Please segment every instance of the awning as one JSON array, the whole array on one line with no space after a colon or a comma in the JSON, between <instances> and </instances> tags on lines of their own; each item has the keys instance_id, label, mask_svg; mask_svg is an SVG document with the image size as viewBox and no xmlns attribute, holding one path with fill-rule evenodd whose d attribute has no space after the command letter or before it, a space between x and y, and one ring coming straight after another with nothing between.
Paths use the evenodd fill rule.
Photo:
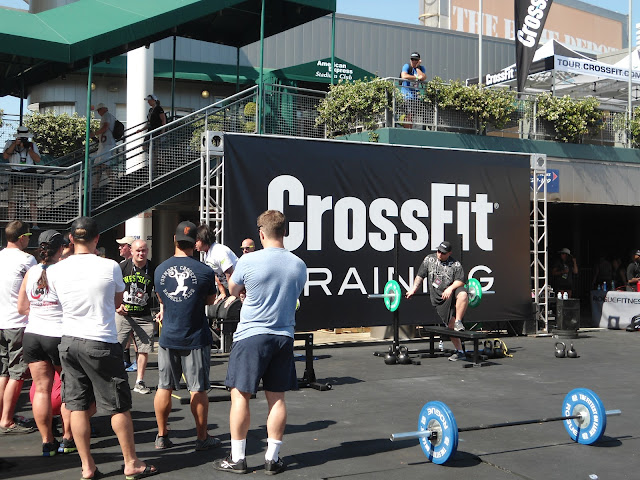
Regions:
<instances>
[{"instance_id":1,"label":"awning","mask_svg":"<svg viewBox=\"0 0 640 480\"><path fill-rule=\"evenodd\" d=\"M176 61L176 67L175 78L181 80L188 80L212 83L236 83L236 66L227 64L217 64L183 61ZM94 66L92 74L126 75L127 65L127 57L119 56L110 60L109 64L103 62ZM154 59L154 77L172 79L172 61L167 59ZM259 69L249 66L239 66L239 84L255 84L259 76ZM269 74L273 70L264 68L265 74ZM88 69L82 69L81 73L85 73Z\"/></svg>"},{"instance_id":2,"label":"awning","mask_svg":"<svg viewBox=\"0 0 640 480\"><path fill-rule=\"evenodd\" d=\"M73 3L35 14L16 10L0 9L0 65L2 72L0 95L21 95L22 89L87 66L89 56L93 55L95 63L173 35L239 47L257 41L260 37L260 21L262 0L80 0ZM266 2L265 21L265 36L270 36L334 12L337 0L270 0Z\"/></svg>"},{"instance_id":3,"label":"awning","mask_svg":"<svg viewBox=\"0 0 640 480\"><path fill-rule=\"evenodd\" d=\"M288 80L323 83L331 83L331 73L328 71L331 64L331 57L319 60L271 71L271 75L282 80ZM376 75L337 57L335 57L334 82L336 83L340 80L351 81L355 80L372 79L376 77Z\"/></svg>"}]
</instances>

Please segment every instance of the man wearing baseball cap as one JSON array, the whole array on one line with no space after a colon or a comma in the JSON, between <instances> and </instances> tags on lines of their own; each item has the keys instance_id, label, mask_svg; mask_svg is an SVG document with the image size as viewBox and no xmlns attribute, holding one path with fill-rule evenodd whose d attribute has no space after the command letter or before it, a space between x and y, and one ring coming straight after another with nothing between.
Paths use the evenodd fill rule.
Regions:
<instances>
[{"instance_id":1,"label":"man wearing baseball cap","mask_svg":"<svg viewBox=\"0 0 640 480\"><path fill-rule=\"evenodd\" d=\"M426 71L425 67L421 65L421 58L419 52L412 52L410 55L410 61L403 66L401 73L402 83L401 88L401 92L405 99L406 114L408 122L413 122L415 117L420 111L420 105L421 101L419 97L419 91L420 83L426 81Z\"/></svg>"},{"instance_id":2,"label":"man wearing baseball cap","mask_svg":"<svg viewBox=\"0 0 640 480\"><path fill-rule=\"evenodd\" d=\"M191 411L195 419L197 438L195 442L195 450L208 450L219 446L222 441L208 434L208 402L207 392L210 388L209 374L212 337L204 307L214 303L216 291L215 274L211 268L193 258L197 232L196 224L185 220L177 226L174 238L175 255L159 265L155 271L154 282L161 309L155 318L162 326L159 339L158 360L159 379L154 403L158 432L155 443L156 449L165 449L174 446L169 438L168 418L171 411L172 391L179 388L180 379L183 374L191 397Z\"/></svg>"},{"instance_id":3,"label":"man wearing baseball cap","mask_svg":"<svg viewBox=\"0 0 640 480\"><path fill-rule=\"evenodd\" d=\"M436 253L427 255L420 266L412 287L406 294L406 298L411 298L422 284L424 279L427 279L428 287L432 305L436 307L437 312L446 327L452 330L459 331L466 330L462 322L468 306L468 295L465 285L465 274L461 263L451 256L452 247L450 242L444 241L439 244ZM451 340L457 350L448 360L453 361L466 358L460 339L451 337Z\"/></svg>"},{"instance_id":4,"label":"man wearing baseball cap","mask_svg":"<svg viewBox=\"0 0 640 480\"><path fill-rule=\"evenodd\" d=\"M135 240L135 238L131 236L125 236L119 239L116 239L116 241L119 245L119 252L120 256L124 259L121 263L131 258L132 257L131 246Z\"/></svg>"},{"instance_id":5,"label":"man wearing baseball cap","mask_svg":"<svg viewBox=\"0 0 640 480\"><path fill-rule=\"evenodd\" d=\"M578 274L577 259L571 255L571 251L567 248L562 248L559 252L559 257L553 265L551 272L552 276L552 285L556 292L561 293L566 292L568 298L572 298L573 276Z\"/></svg>"},{"instance_id":6,"label":"man wearing baseball cap","mask_svg":"<svg viewBox=\"0 0 640 480\"><path fill-rule=\"evenodd\" d=\"M90 408L94 401L99 411L108 413L111 417L111 424L120 444L124 460L124 473L126 477L141 478L157 473L156 468L138 459L135 449L133 426L131 414L132 400L127 374L122 363L122 348L118 342L115 315L116 309L121 304L125 287L120 267L115 261L94 255L100 234L96 221L89 217L80 217L72 223L70 237L75 246L74 255L48 268L47 273L50 291L56 294L62 308L62 337L59 347L61 364L64 372L62 394L67 409L71 411L71 426L74 439L82 464L82 478L89 479L101 475L90 452Z\"/></svg>"},{"instance_id":7,"label":"man wearing baseball cap","mask_svg":"<svg viewBox=\"0 0 640 480\"><path fill-rule=\"evenodd\" d=\"M16 201L20 200L23 195L29 201L31 220L34 223L32 228L37 229L37 211L36 196L38 185L36 178L32 175L35 171L33 166L40 163L41 159L37 145L28 139L33 136L27 127L21 125L17 129L14 140L6 140L3 152L3 159L7 161L11 164L11 175L9 176L8 193L8 218L14 220L16 212Z\"/></svg>"}]
</instances>

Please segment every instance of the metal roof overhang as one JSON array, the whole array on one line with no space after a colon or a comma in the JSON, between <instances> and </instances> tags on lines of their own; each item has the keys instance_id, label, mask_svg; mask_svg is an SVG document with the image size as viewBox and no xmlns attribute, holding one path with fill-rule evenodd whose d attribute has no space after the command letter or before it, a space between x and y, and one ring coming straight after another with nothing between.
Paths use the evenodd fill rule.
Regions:
<instances>
[{"instance_id":1,"label":"metal roof overhang","mask_svg":"<svg viewBox=\"0 0 640 480\"><path fill-rule=\"evenodd\" d=\"M80 0L71 4L34 14L17 10L0 9L0 69L2 80L0 96L11 95L20 96L28 92L28 87L88 66L90 55L96 63L173 35L238 47L260 40L261 0L116 0ZM265 18L265 37L270 36L334 12L337 0L270 0L266 3Z\"/></svg>"}]
</instances>

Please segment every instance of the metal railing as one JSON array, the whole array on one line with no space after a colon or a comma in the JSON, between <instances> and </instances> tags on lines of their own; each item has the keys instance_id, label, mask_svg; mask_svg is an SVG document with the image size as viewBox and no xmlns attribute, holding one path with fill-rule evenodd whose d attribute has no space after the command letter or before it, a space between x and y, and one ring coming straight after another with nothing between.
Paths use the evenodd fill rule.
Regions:
<instances>
[{"instance_id":1,"label":"metal railing","mask_svg":"<svg viewBox=\"0 0 640 480\"><path fill-rule=\"evenodd\" d=\"M129 133L124 142L98 156L92 152L90 179L91 211L109 207L138 189L148 189L170 178L172 174L200 159L200 137L204 130L255 134L257 122L258 87L255 86L173 121L151 132ZM36 173L18 171L5 164L0 171L0 222L15 218L27 218L44 223L65 224L80 215L82 202L82 167L84 156L83 150L55 160L54 164L60 168L37 166ZM552 126L535 116L537 96L527 96L517 100L516 109L506 126L500 129L489 126L482 132L477 120L462 112L446 110L418 98L422 87L404 87L403 99L373 119L354 118L349 131L362 131L371 120L376 126L473 133L515 138L551 140L556 136ZM323 125L317 127L318 107L326 96L326 92L287 86L268 84L264 87L263 133L312 138L326 138L328 133ZM619 113L603 111L603 129L594 137L584 137L583 142L605 145L624 146L628 143L626 132L620 130ZM17 116L4 115L4 124L0 129L0 139L12 139L18 124ZM402 79L388 78L399 88ZM32 215L34 192L37 215ZM12 187L19 184L30 185L29 189L22 186L17 190ZM139 126L129 127L128 132L135 132Z\"/></svg>"}]
</instances>

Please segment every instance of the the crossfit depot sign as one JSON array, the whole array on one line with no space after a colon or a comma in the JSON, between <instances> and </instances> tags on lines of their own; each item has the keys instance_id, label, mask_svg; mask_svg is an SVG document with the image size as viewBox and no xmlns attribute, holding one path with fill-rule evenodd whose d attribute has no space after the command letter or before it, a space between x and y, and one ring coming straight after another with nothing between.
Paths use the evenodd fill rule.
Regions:
<instances>
[{"instance_id":1,"label":"the crossfit depot sign","mask_svg":"<svg viewBox=\"0 0 640 480\"><path fill-rule=\"evenodd\" d=\"M578 74L589 75L628 82L629 78L629 69L579 58L575 58L555 55L555 70ZM632 70L632 76L631 78L633 83L640 83L640 70Z\"/></svg>"},{"instance_id":2,"label":"the crossfit depot sign","mask_svg":"<svg viewBox=\"0 0 640 480\"><path fill-rule=\"evenodd\" d=\"M529 156L417 148L353 143L236 135L227 135L225 139L225 244L238 246L246 236L255 236L256 218L265 209L279 209L288 217L288 232L284 246L303 259L308 266L308 277L297 318L298 329L389 324L391 318L382 301L368 300L366 294L382 292L385 283L394 276L395 244L399 244L398 279L404 292L410 287L421 262L443 240L452 241L454 257L461 261L467 275L477 278L485 291L496 292L484 297L481 305L470 313L476 321L523 320L530 314L529 255ZM401 323L438 323L427 296L401 303Z\"/></svg>"}]
</instances>

